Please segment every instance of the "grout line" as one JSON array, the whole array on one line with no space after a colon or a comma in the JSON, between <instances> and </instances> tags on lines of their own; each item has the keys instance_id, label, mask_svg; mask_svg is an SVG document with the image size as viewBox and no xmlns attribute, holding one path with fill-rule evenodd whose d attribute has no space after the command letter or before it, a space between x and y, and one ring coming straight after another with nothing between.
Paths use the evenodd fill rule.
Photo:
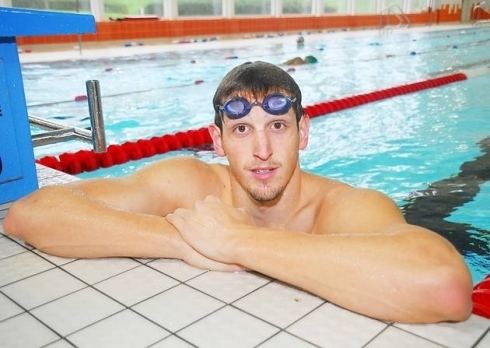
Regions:
<instances>
[{"instance_id":1,"label":"grout line","mask_svg":"<svg viewBox=\"0 0 490 348\"><path fill-rule=\"evenodd\" d=\"M177 338L182 340L187 343L193 347L200 348L191 342L174 333L171 333L170 335L163 338L157 341L150 344L151 345L146 346L146 348L150 348L161 342L168 339L169 337L173 336L177 337Z\"/></svg>"},{"instance_id":2,"label":"grout line","mask_svg":"<svg viewBox=\"0 0 490 348\"><path fill-rule=\"evenodd\" d=\"M490 325L485 332L481 335L471 347L471 348L475 348L485 337L486 335L490 335Z\"/></svg>"},{"instance_id":3,"label":"grout line","mask_svg":"<svg viewBox=\"0 0 490 348\"><path fill-rule=\"evenodd\" d=\"M65 338L61 338L61 339L56 340L52 342L46 344L40 347L41 348L46 348L50 346L48 345L51 345L61 341L62 342L66 342L71 346L76 348L77 346L75 345L70 341Z\"/></svg>"},{"instance_id":4,"label":"grout line","mask_svg":"<svg viewBox=\"0 0 490 348\"><path fill-rule=\"evenodd\" d=\"M391 324L388 324L379 332L370 339L363 345L362 344L362 348L364 348L366 347L378 337L390 327L391 327Z\"/></svg>"},{"instance_id":5,"label":"grout line","mask_svg":"<svg viewBox=\"0 0 490 348\"><path fill-rule=\"evenodd\" d=\"M1 293L11 301L24 310L24 312L18 314L13 316L8 319L7 319L0 321L0 323L4 322L18 316L25 314L27 314L34 318L34 319L38 321L44 326L50 330L61 338L63 338L63 336L55 330L38 318L29 311L23 306L15 301L15 300L11 298L6 294L0 290L0 294Z\"/></svg>"},{"instance_id":6,"label":"grout line","mask_svg":"<svg viewBox=\"0 0 490 348\"><path fill-rule=\"evenodd\" d=\"M403 331L411 335L421 338L434 344L440 347L446 348L450 348L450 347L426 337L420 335L409 331L404 329L397 326L392 326L395 328Z\"/></svg>"}]
</instances>

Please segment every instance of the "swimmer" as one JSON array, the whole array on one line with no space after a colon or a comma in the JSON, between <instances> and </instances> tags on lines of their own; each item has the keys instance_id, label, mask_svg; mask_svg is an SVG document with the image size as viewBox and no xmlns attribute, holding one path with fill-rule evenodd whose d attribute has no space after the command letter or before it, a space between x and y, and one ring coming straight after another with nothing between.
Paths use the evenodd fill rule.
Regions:
<instances>
[{"instance_id":1,"label":"swimmer","mask_svg":"<svg viewBox=\"0 0 490 348\"><path fill-rule=\"evenodd\" d=\"M288 65L296 65L313 64L318 62L317 58L311 55L307 55L304 59L300 57L295 57L283 63L283 64Z\"/></svg>"},{"instance_id":2,"label":"swimmer","mask_svg":"<svg viewBox=\"0 0 490 348\"><path fill-rule=\"evenodd\" d=\"M214 123L209 128L216 156L227 156L229 164L205 163L192 156L168 159L156 162L127 177L107 179L82 180L67 184L44 187L12 204L4 221L4 230L8 235L25 241L42 252L70 258L128 257L147 258L176 258L200 268L223 271L256 271L310 292L342 307L381 320L412 323L466 320L471 312L471 277L461 256L448 241L428 229L407 223L396 204L384 194L370 189L353 187L342 182L306 172L300 168L299 153L308 145L310 120L302 107L302 95L298 85L289 74L279 67L263 62L248 62L235 67L222 80L213 97Z\"/></svg>"}]
</instances>

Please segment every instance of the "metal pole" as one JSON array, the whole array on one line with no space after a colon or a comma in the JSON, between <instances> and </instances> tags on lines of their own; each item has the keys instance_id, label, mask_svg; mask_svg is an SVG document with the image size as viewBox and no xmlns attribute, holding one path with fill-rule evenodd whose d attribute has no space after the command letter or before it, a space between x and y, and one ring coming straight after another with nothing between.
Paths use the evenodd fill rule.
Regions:
<instances>
[{"instance_id":1,"label":"metal pole","mask_svg":"<svg viewBox=\"0 0 490 348\"><path fill-rule=\"evenodd\" d=\"M106 141L102 108L100 92L99 81L95 80L86 80L86 85L88 100L90 117L92 129L92 136L94 144L94 152L105 152L107 148Z\"/></svg>"}]
</instances>

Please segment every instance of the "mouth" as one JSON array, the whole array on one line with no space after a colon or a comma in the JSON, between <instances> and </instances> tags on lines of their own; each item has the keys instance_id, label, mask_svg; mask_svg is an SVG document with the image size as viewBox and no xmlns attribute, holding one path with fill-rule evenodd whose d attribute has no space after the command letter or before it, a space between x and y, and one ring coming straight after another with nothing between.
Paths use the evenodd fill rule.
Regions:
<instances>
[{"instance_id":1,"label":"mouth","mask_svg":"<svg viewBox=\"0 0 490 348\"><path fill-rule=\"evenodd\" d=\"M253 176L257 179L262 180L266 180L272 177L276 172L277 168L273 167L263 167L259 168L254 168L250 169L251 172Z\"/></svg>"}]
</instances>

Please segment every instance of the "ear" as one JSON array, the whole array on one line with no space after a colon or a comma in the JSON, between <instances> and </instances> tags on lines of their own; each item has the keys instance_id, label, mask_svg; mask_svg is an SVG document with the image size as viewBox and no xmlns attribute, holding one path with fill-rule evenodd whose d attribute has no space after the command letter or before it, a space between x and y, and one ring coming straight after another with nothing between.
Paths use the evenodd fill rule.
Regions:
<instances>
[{"instance_id":1,"label":"ear","mask_svg":"<svg viewBox=\"0 0 490 348\"><path fill-rule=\"evenodd\" d=\"M299 129L299 149L301 150L305 149L308 143L309 135L310 118L309 117L306 113L304 113L300 120L298 125Z\"/></svg>"},{"instance_id":2,"label":"ear","mask_svg":"<svg viewBox=\"0 0 490 348\"><path fill-rule=\"evenodd\" d=\"M214 148L214 152L219 156L225 156L225 153L222 144L221 129L220 131L219 127L214 124L211 124L208 128L208 130L213 141Z\"/></svg>"}]
</instances>

